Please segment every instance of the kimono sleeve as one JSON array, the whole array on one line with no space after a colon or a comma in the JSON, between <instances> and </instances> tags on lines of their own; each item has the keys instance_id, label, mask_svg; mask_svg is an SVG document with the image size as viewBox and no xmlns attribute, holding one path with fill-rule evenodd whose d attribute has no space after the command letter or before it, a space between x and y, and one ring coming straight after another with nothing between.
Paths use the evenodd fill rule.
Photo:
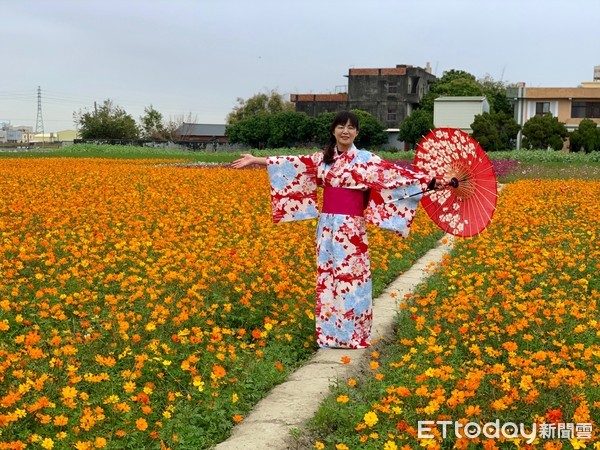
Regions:
<instances>
[{"instance_id":1,"label":"kimono sleeve","mask_svg":"<svg viewBox=\"0 0 600 450\"><path fill-rule=\"evenodd\" d=\"M428 180L422 175L380 159L374 155L372 163L367 169L366 182L371 190L370 196L365 213L365 219L370 223L384 229L392 231L403 237L407 237L423 192L427 187Z\"/></svg>"},{"instance_id":2,"label":"kimono sleeve","mask_svg":"<svg viewBox=\"0 0 600 450\"><path fill-rule=\"evenodd\" d=\"M272 210L272 215L274 223L318 218L317 197L317 165L312 155L303 155L301 156L276 156L267 158L267 168L270 185Z\"/></svg>"}]
</instances>

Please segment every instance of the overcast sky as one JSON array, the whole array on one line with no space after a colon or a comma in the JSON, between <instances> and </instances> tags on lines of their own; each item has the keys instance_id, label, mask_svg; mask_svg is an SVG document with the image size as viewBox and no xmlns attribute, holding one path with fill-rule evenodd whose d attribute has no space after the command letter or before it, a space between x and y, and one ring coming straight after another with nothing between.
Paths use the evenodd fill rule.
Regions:
<instances>
[{"instance_id":1,"label":"overcast sky","mask_svg":"<svg viewBox=\"0 0 600 450\"><path fill-rule=\"evenodd\" d=\"M274 89L288 97L292 93L330 93L347 83L348 68L385 68L403 64L424 67L428 61L437 77L452 69L465 70L479 78L488 74L494 79L540 87L574 87L583 81L592 81L594 65L600 65L599 0L294 0L0 0L0 121L10 120L13 125L37 125L37 89L40 85L45 132L74 129L73 111L89 110L109 98L138 120L150 104L166 118L189 117L200 123L223 123L239 97L245 98Z\"/></svg>"}]
</instances>

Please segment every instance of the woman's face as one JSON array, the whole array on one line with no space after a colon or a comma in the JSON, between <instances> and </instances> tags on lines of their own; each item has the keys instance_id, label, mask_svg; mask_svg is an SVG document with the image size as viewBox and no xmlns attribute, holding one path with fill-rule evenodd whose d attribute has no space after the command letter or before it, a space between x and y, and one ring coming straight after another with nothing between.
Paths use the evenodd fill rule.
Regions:
<instances>
[{"instance_id":1,"label":"woman's face","mask_svg":"<svg viewBox=\"0 0 600 450\"><path fill-rule=\"evenodd\" d=\"M344 125L337 125L334 129L334 136L336 140L338 149L341 150L346 150L350 148L358 134L358 130L349 121Z\"/></svg>"}]
</instances>

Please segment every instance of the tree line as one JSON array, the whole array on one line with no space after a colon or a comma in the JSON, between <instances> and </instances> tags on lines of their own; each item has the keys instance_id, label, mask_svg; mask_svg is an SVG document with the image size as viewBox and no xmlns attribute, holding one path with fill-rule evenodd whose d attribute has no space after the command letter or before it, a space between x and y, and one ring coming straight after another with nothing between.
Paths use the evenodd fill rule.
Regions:
<instances>
[{"instance_id":1,"label":"tree line","mask_svg":"<svg viewBox=\"0 0 600 450\"><path fill-rule=\"evenodd\" d=\"M584 118L576 131L569 133L565 125L550 114L534 116L521 128L514 118L513 107L506 94L508 85L500 81L494 81L489 75L480 80L466 71L450 70L434 83L417 108L401 123L398 139L413 147L433 128L433 111L435 99L440 96L486 96L490 105L490 112L476 115L471 126L473 136L486 151L510 150L516 148L518 132L522 131L522 149L562 149L566 138L570 138L570 148L575 151L584 150L588 152L600 149L600 130L595 122ZM325 144L329 137L328 127L335 113L323 113L315 117L294 111L294 106L274 90L269 93L260 93L246 100L237 98L238 104L228 116L226 133L231 142L240 143L257 148L289 147L303 143ZM361 117L361 129L356 144L366 147L384 146L388 141L384 126L368 112L355 110Z\"/></svg>"},{"instance_id":2,"label":"tree line","mask_svg":"<svg viewBox=\"0 0 600 450\"><path fill-rule=\"evenodd\" d=\"M534 116L524 124L522 129L514 119L513 106L507 97L506 92L508 85L500 81L494 81L489 75L479 80L467 72L458 70L450 70L433 84L429 93L425 95L419 106L400 126L399 139L414 145L433 127L433 110L434 100L440 96L486 96L490 105L490 112L476 115L471 125L472 135L486 151L510 150L515 148L518 134L522 130L522 149L562 149L565 139L569 137L571 150L575 151L584 150L588 152L600 149L600 130L595 122L589 119L583 119L577 130L569 133L565 124L550 114Z\"/></svg>"},{"instance_id":3,"label":"tree line","mask_svg":"<svg viewBox=\"0 0 600 450\"><path fill-rule=\"evenodd\" d=\"M330 127L336 112L322 113L314 117L302 112L295 112L293 104L283 99L282 95L273 90L269 94L261 93L246 100L238 98L238 104L227 117L226 135L232 143L241 143L254 148L277 148L310 145L325 145L330 139ZM388 137L384 126L373 116L365 111L353 110L360 118L361 128L355 143L364 147L377 147L387 143Z\"/></svg>"},{"instance_id":4,"label":"tree line","mask_svg":"<svg viewBox=\"0 0 600 450\"><path fill-rule=\"evenodd\" d=\"M140 117L138 122L120 106L114 104L112 100L107 99L99 106L94 105L92 110L80 110L73 113L74 121L79 130L79 134L82 139L97 140L133 140L174 141L178 130L184 122L184 116L166 120L160 112L154 109L152 105L144 109L144 114Z\"/></svg>"},{"instance_id":5,"label":"tree line","mask_svg":"<svg viewBox=\"0 0 600 450\"><path fill-rule=\"evenodd\" d=\"M534 116L521 128L513 118L513 107L506 94L507 84L487 76L479 80L470 73L459 70L450 70L432 84L429 92L424 96L419 105L400 125L399 139L413 148L433 127L433 109L435 99L440 96L486 96L490 105L490 112L475 116L471 127L473 136L486 151L515 149L518 132L522 132L522 149L562 149L565 139L569 137L571 150L591 152L600 149L600 130L595 122L584 118L576 131L569 133L565 125L550 114ZM294 105L275 90L268 93L259 93L247 99L237 98L237 104L227 116L226 134L231 143L239 143L255 148L275 148L310 145L324 145L329 139L329 126L335 113L322 113L315 117L294 110ZM163 115L150 105L144 111L138 122L122 108L106 99L102 105L93 109L74 113L74 118L83 139L103 139L173 141L177 140L176 132L183 123L183 118L164 120ZM360 116L361 128L356 144L368 148L385 146L389 141L384 126L372 115L364 111L352 110Z\"/></svg>"}]
</instances>

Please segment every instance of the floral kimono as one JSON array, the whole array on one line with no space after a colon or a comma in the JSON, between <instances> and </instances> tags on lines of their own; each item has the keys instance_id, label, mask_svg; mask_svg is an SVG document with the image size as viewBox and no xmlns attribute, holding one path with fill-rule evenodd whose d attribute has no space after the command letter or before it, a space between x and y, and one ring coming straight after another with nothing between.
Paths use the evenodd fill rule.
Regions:
<instances>
[{"instance_id":1,"label":"floral kimono","mask_svg":"<svg viewBox=\"0 0 600 450\"><path fill-rule=\"evenodd\" d=\"M370 345L372 314L372 286L366 227L367 222L406 237L421 197L420 193L427 188L427 181L421 176L392 164L367 151L359 150L355 146L340 155L331 166L323 163L323 152L302 156L279 156L267 158L267 166L271 190L273 222L281 222L319 218L316 238L317 256L317 280L315 313L317 342L320 347L343 348L364 348ZM317 186L324 188L322 210L320 215L317 206Z\"/></svg>"}]
</instances>

